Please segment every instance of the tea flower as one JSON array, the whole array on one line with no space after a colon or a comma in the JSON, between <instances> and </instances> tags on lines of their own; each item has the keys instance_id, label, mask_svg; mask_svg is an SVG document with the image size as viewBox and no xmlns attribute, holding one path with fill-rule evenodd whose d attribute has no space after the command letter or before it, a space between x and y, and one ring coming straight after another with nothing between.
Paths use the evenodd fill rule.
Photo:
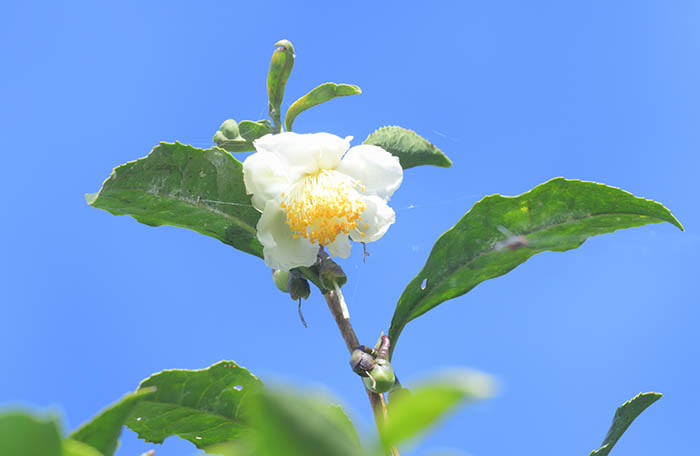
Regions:
<instances>
[{"instance_id":1,"label":"tea flower","mask_svg":"<svg viewBox=\"0 0 700 456\"><path fill-rule=\"evenodd\" d=\"M315 263L319 246L326 246L331 255L346 258L350 255L350 241L371 242L380 239L395 220L395 213L386 203L402 181L403 172L398 159L380 147L372 145L361 145L350 148L350 137L344 139L328 133L302 134L288 132L275 135L267 135L253 142L257 152L247 158L242 165L247 194L252 195L252 205L263 214L257 224L257 236L264 248L265 264L271 268L286 270L300 266L309 266Z\"/></svg>"}]
</instances>

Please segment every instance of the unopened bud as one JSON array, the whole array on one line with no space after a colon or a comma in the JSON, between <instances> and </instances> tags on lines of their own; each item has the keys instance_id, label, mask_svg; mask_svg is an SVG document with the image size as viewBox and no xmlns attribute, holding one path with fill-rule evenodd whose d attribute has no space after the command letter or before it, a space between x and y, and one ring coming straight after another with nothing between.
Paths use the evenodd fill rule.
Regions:
<instances>
[{"instance_id":1,"label":"unopened bud","mask_svg":"<svg viewBox=\"0 0 700 456\"><path fill-rule=\"evenodd\" d=\"M390 390L393 386L395 382L395 375L392 367L389 361L379 358L375 359L375 365L373 369L367 373L367 377L363 377L363 381L367 389L376 393L384 393Z\"/></svg>"},{"instance_id":2,"label":"unopened bud","mask_svg":"<svg viewBox=\"0 0 700 456\"><path fill-rule=\"evenodd\" d=\"M287 293L287 286L289 278L289 272L281 270L273 270L272 273L273 281L277 288L281 291Z\"/></svg>"},{"instance_id":3,"label":"unopened bud","mask_svg":"<svg viewBox=\"0 0 700 456\"><path fill-rule=\"evenodd\" d=\"M296 301L302 299L307 299L310 294L310 287L308 281L304 278L296 271L292 271L289 275L289 278L287 284L287 290L289 293L291 298Z\"/></svg>"},{"instance_id":4,"label":"unopened bud","mask_svg":"<svg viewBox=\"0 0 700 456\"><path fill-rule=\"evenodd\" d=\"M339 265L333 261L330 257L327 256L321 259L319 270L319 276L323 287L334 290L336 283L338 287L342 287L347 281L347 276Z\"/></svg>"},{"instance_id":5,"label":"unopened bud","mask_svg":"<svg viewBox=\"0 0 700 456\"><path fill-rule=\"evenodd\" d=\"M369 371L373 369L375 365L375 361L374 357L370 354L364 351L358 347L358 348L354 350L351 356L350 363L352 370L357 374L363 377L367 377Z\"/></svg>"},{"instance_id":6,"label":"unopened bud","mask_svg":"<svg viewBox=\"0 0 700 456\"><path fill-rule=\"evenodd\" d=\"M272 56L269 69L267 83L270 115L275 122L275 128L281 129L280 118L280 108L283 98L286 84L293 67L295 55L292 43L287 40L282 40L275 44L276 48Z\"/></svg>"}]
</instances>

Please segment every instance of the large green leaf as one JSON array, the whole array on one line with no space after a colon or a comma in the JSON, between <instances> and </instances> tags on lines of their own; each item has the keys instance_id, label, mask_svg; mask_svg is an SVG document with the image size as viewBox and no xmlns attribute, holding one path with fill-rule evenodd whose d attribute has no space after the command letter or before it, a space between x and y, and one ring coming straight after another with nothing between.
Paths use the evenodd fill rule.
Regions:
<instances>
[{"instance_id":1,"label":"large green leaf","mask_svg":"<svg viewBox=\"0 0 700 456\"><path fill-rule=\"evenodd\" d=\"M398 158L403 169L407 169L413 167L423 165L431 165L448 168L452 165L451 160L435 146L423 138L413 131L397 126L388 126L380 128L371 134L362 144L376 145L383 148Z\"/></svg>"},{"instance_id":2,"label":"large green leaf","mask_svg":"<svg viewBox=\"0 0 700 456\"><path fill-rule=\"evenodd\" d=\"M358 86L349 84L337 84L330 82L321 85L315 88L305 95L294 102L289 108L285 117L285 128L291 132L293 123L297 116L302 112L310 108L335 98L357 94L361 94L361 90Z\"/></svg>"},{"instance_id":3,"label":"large green leaf","mask_svg":"<svg viewBox=\"0 0 700 456\"><path fill-rule=\"evenodd\" d=\"M400 334L407 323L447 300L464 294L483 281L503 275L536 254L545 251L564 251L577 248L589 237L622 229L666 221L683 230L680 223L662 204L641 198L619 189L592 182L555 178L519 196L509 197L498 195L487 196L477 203L456 225L441 236L434 246L424 267L403 292L396 307L389 333L393 350Z\"/></svg>"},{"instance_id":4,"label":"large green leaf","mask_svg":"<svg viewBox=\"0 0 700 456\"><path fill-rule=\"evenodd\" d=\"M464 402L488 398L492 395L494 388L492 380L487 375L468 371L459 371L455 370L448 373L439 378L405 392L389 403L389 416L382 428L381 436L384 449L400 444L421 434L437 422L443 415Z\"/></svg>"},{"instance_id":5,"label":"large green leaf","mask_svg":"<svg viewBox=\"0 0 700 456\"><path fill-rule=\"evenodd\" d=\"M0 415L0 455L15 456L62 456L62 442L56 421L50 418L46 419L40 419L23 412L7 412Z\"/></svg>"},{"instance_id":6,"label":"large green leaf","mask_svg":"<svg viewBox=\"0 0 700 456\"><path fill-rule=\"evenodd\" d=\"M591 452L589 456L607 456L619 439L635 419L649 406L662 397L662 394L654 392L648 392L639 394L625 403L616 410L611 426L602 443L600 448Z\"/></svg>"},{"instance_id":7,"label":"large green leaf","mask_svg":"<svg viewBox=\"0 0 700 456\"><path fill-rule=\"evenodd\" d=\"M215 238L245 252L262 257L262 246L256 238L256 225L260 215L251 205L243 183L242 164L227 152L217 147L204 150L177 143L162 143L154 148L147 157L116 167L98 193L86 195L87 203L116 215L130 215L140 222L151 226L170 225L187 228Z\"/></svg>"},{"instance_id":8,"label":"large green leaf","mask_svg":"<svg viewBox=\"0 0 700 456\"><path fill-rule=\"evenodd\" d=\"M256 397L255 406L248 408L250 420L256 431L253 437L253 446L256 450L255 454L270 456L284 455L289 456L356 456L363 453L356 431L340 407L317 399L295 394L266 391Z\"/></svg>"},{"instance_id":9,"label":"large green leaf","mask_svg":"<svg viewBox=\"0 0 700 456\"><path fill-rule=\"evenodd\" d=\"M87 444L96 449L104 456L112 456L115 452L118 446L118 441L127 418L139 401L153 393L154 389L145 388L137 392L128 394L118 402L112 405L100 413L100 414L71 434L71 439Z\"/></svg>"},{"instance_id":10,"label":"large green leaf","mask_svg":"<svg viewBox=\"0 0 700 456\"><path fill-rule=\"evenodd\" d=\"M236 439L239 434L247 428L244 412L247 399L261 390L262 384L260 380L244 368L231 361L223 361L202 370L167 370L156 374L143 381L139 387L139 391L155 387L155 393L139 401L134 408L126 423L129 428L138 433L139 437L150 442L161 443L169 436L176 435L191 442L200 448Z\"/></svg>"}]
</instances>

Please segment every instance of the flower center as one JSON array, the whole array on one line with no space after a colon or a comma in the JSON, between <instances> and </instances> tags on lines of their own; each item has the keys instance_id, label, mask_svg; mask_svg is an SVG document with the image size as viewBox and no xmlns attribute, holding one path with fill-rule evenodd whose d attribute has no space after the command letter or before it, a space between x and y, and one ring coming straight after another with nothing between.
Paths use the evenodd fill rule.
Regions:
<instances>
[{"instance_id":1,"label":"flower center","mask_svg":"<svg viewBox=\"0 0 700 456\"><path fill-rule=\"evenodd\" d=\"M360 181L355 181L343 174L333 170L322 170L317 173L306 177L294 186L288 195L282 194L283 200L281 207L287 215L287 223L295 238L301 237L306 238L313 244L327 245L333 242L341 232L347 234L356 228L366 207L355 187L361 187Z\"/></svg>"}]
</instances>

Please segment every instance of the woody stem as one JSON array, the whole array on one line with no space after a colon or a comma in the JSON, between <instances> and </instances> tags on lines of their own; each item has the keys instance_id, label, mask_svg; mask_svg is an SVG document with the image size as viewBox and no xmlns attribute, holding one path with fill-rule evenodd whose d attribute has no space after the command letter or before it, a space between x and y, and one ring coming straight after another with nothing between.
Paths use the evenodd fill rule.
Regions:
<instances>
[{"instance_id":1,"label":"woody stem","mask_svg":"<svg viewBox=\"0 0 700 456\"><path fill-rule=\"evenodd\" d=\"M350 322L349 318L345 318L341 303L343 298L339 288L335 290L327 290L323 295L334 318L349 351L352 355L353 350L360 345L358 339ZM373 393L365 388L369 400L373 411L376 424L379 432L381 432L381 425L387 418L387 410L383 394ZM392 456L400 456L398 451L394 446L388 454Z\"/></svg>"}]
</instances>

